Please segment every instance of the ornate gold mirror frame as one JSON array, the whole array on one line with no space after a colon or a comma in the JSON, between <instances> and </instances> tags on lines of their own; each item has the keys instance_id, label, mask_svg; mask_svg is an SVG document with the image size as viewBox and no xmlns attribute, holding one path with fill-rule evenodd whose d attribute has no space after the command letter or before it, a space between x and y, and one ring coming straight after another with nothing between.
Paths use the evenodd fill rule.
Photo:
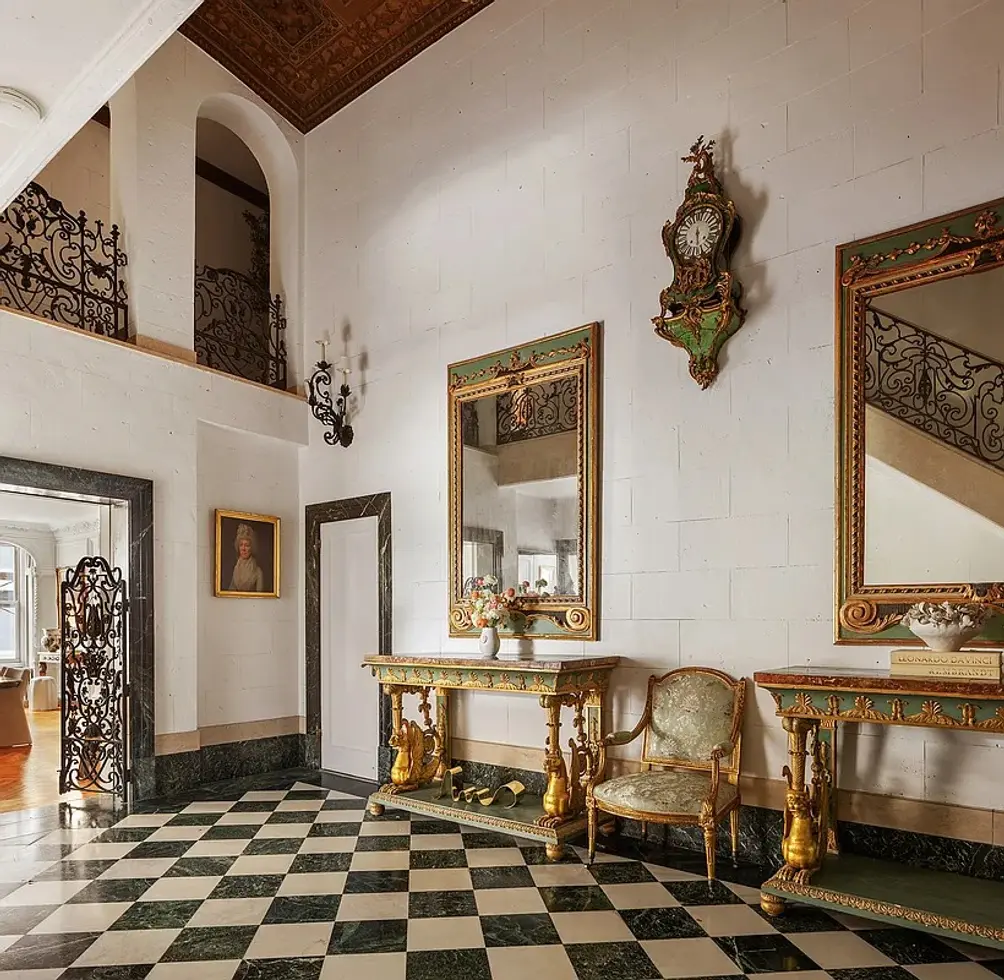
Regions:
<instances>
[{"instance_id":1,"label":"ornate gold mirror frame","mask_svg":"<svg viewBox=\"0 0 1004 980\"><path fill-rule=\"evenodd\" d=\"M475 635L469 601L464 597L462 558L463 526L463 406L480 399L566 378L575 380L578 555L578 596L516 596L513 605L513 624L504 633L531 637L596 640L598 633L599 410L600 349L601 325L594 324L448 366L450 636L459 637Z\"/></svg>"},{"instance_id":2,"label":"ornate gold mirror frame","mask_svg":"<svg viewBox=\"0 0 1004 980\"><path fill-rule=\"evenodd\" d=\"M836 321L836 410L837 432L835 643L921 643L899 621L908 607L916 602L967 601L980 598L996 603L1004 601L1004 586L1001 582L918 584L865 584L865 507L866 315L874 298L925 283L984 271L1004 264L1004 199L837 247L836 259L837 316ZM983 641L1001 640L1002 617L994 617L983 634ZM987 311L996 318L998 310Z\"/></svg>"}]
</instances>

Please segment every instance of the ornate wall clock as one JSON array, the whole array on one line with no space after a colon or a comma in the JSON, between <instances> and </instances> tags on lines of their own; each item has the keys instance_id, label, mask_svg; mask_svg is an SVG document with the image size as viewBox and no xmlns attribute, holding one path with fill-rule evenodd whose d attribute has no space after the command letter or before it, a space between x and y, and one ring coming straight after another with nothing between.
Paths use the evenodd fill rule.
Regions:
<instances>
[{"instance_id":1,"label":"ornate wall clock","mask_svg":"<svg viewBox=\"0 0 1004 980\"><path fill-rule=\"evenodd\" d=\"M683 200L674 218L665 224L662 234L664 245L675 271L674 281L660 294L661 314L653 319L657 334L690 354L689 373L703 388L707 388L719 373L718 356L725 343L743 324L747 312L741 307L742 285L729 270L731 256L739 237L740 223L733 202L727 198L715 174L712 153L715 143L701 136L682 161L694 164Z\"/></svg>"}]
</instances>

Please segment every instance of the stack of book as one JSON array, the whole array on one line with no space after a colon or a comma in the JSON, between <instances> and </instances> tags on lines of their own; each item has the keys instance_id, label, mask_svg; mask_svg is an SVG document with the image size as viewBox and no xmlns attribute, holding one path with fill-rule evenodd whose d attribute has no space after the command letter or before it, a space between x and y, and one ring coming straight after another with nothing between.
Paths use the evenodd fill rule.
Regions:
<instances>
[{"instance_id":1,"label":"stack of book","mask_svg":"<svg viewBox=\"0 0 1004 980\"><path fill-rule=\"evenodd\" d=\"M892 676L940 678L963 680L984 680L1001 682L1001 651L973 651L939 652L924 648L893 650L890 656L890 672Z\"/></svg>"}]
</instances>

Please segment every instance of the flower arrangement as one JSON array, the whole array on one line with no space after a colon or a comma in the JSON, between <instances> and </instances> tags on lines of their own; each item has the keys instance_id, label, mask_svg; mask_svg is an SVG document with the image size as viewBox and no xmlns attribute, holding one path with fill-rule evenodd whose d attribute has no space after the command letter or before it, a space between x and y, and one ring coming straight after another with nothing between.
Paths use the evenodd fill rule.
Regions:
<instances>
[{"instance_id":1,"label":"flower arrangement","mask_svg":"<svg viewBox=\"0 0 1004 980\"><path fill-rule=\"evenodd\" d=\"M523 580L519 585L519 594L525 596L547 596L546 590L548 583L546 579L540 578L534 584L532 589L531 584L528 580Z\"/></svg>"},{"instance_id":2,"label":"flower arrangement","mask_svg":"<svg viewBox=\"0 0 1004 980\"><path fill-rule=\"evenodd\" d=\"M502 591L497 591L499 583L496 577L490 575L476 579L474 583L475 587L470 594L472 610L472 619L474 626L481 628L505 626L509 622L511 605L516 594L512 588Z\"/></svg>"}]
</instances>

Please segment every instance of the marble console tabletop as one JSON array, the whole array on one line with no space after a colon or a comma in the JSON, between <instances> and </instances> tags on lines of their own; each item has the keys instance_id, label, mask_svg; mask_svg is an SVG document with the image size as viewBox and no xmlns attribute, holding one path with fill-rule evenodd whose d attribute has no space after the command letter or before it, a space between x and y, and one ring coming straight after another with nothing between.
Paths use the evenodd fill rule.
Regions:
<instances>
[{"instance_id":1,"label":"marble console tabletop","mask_svg":"<svg viewBox=\"0 0 1004 980\"><path fill-rule=\"evenodd\" d=\"M795 666L758 671L754 675L755 684L765 688L803 688L824 691L926 695L975 699L1004 700L1004 684L992 681L908 676L893 676L888 669L874 669Z\"/></svg>"}]
</instances>

